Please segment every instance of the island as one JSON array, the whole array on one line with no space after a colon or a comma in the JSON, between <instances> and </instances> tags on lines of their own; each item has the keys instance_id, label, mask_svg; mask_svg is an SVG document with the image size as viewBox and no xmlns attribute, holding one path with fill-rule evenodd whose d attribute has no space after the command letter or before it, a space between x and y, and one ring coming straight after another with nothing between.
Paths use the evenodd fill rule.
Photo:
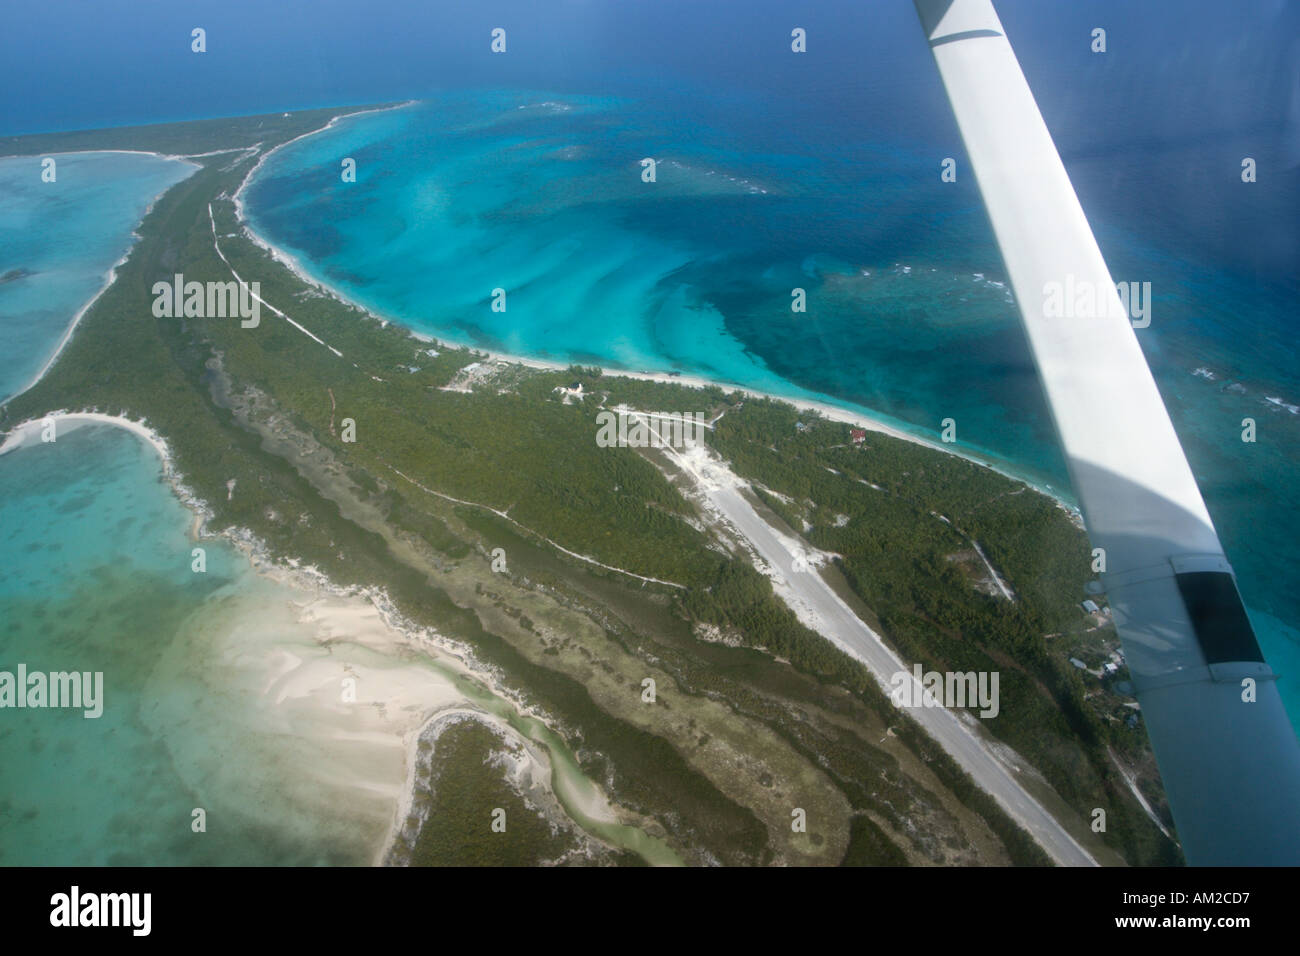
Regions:
<instances>
[{"instance_id":1,"label":"island","mask_svg":"<svg viewBox=\"0 0 1300 956\"><path fill-rule=\"evenodd\" d=\"M0 139L0 154L120 148L187 156L200 169L164 193L138 228L139 239L41 380L0 409L6 433L58 413L89 412L138 423L165 443L175 481L202 517L200 535L229 535L263 562L313 570L337 586L380 595L400 617L457 639L566 741L590 779L600 781L620 823L652 834L686 864L930 865L1077 862L1148 864L1180 863L1153 758L1114 659L1119 642L1101 606L1081 607L1092 574L1087 536L1069 507L995 468L872 422L682 375L551 364L426 340L308 281L247 228L239 196L251 174L273 149L348 115L385 105ZM413 799L385 859L394 863L536 863L563 860L581 834L530 824L511 842L425 814L436 777L509 803L507 779L482 764L485 747L508 763L510 746L471 722L431 727L412 775ZM896 706L870 653L928 670L1000 674L998 714L982 719L978 702L931 712ZM199 282L256 284L262 318L158 316L149 290L180 275ZM598 445L599 414L612 411L648 422L669 412L707 423L704 441L691 447ZM1003 774L1042 810L1041 820L1017 819L972 770ZM974 739L975 757L954 753L941 736L950 727ZM609 850L597 863L646 863L636 853Z\"/></svg>"}]
</instances>

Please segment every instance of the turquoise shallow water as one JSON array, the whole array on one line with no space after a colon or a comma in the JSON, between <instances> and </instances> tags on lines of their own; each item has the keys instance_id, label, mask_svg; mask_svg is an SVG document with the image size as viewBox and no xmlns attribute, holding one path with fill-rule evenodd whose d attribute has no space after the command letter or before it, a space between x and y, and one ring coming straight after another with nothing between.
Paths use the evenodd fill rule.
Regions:
<instances>
[{"instance_id":1,"label":"turquoise shallow water","mask_svg":"<svg viewBox=\"0 0 1300 956\"><path fill-rule=\"evenodd\" d=\"M654 863L679 861L663 843L636 829L587 816L597 785L583 774L571 750L555 732L437 655L412 658L408 641L386 628L369 605L290 586L254 571L245 557L223 541L205 539L206 572L192 571L191 515L161 478L157 454L128 431L99 424L75 427L65 422L54 444L31 443L0 458L0 671L103 673L102 716L88 720L81 709L0 709L0 865L366 865L378 860L407 784L408 739L434 709L462 706L494 715L546 749L554 771L553 786L571 814L591 832ZM342 676L357 682L357 708L339 704ZM205 811L205 833L191 829L195 807Z\"/></svg>"},{"instance_id":2,"label":"turquoise shallow water","mask_svg":"<svg viewBox=\"0 0 1300 956\"><path fill-rule=\"evenodd\" d=\"M496 93L350 121L281 153L248 195L256 227L298 255L310 272L373 308L430 334L521 353L642 368L676 368L783 394L821 397L874 410L924 433L945 414L957 418L963 441L1059 487L1064 480L997 264L972 193L946 205L909 177L907 149L851 145L747 150L739 136L605 99L565 99L564 107ZM208 543L206 575L189 571L189 515L162 482L154 452L125 431L87 426L0 459L0 668L104 671L107 709L98 721L61 711L5 711L0 726L0 863L367 863L383 830L373 811L359 818L298 764L317 753L253 707L257 687L214 643L239 622L257 620L283 627L289 652L307 658L315 645L285 615L286 594L225 545ZM1293 717L1300 696L1295 593L1297 430L1289 300L1277 288L1183 261L1104 223L1097 230L1117 275L1150 274L1160 290L1152 333L1142 338L1234 564ZM0 319L16 331L0 364L0 379L25 384L129 240L130 216L113 219L113 179L98 180L107 215L98 221L65 197L31 191L18 173L22 203L1 205L0 264L38 274L0 287ZM649 151L663 157L654 202L643 190L637 160ZM133 177L138 215L168 180ZM336 171L345 154L358 159L359 182L344 192ZM1238 422L1248 414L1260 422L1260 442L1243 446ZM31 226L64 222L74 240L53 242ZM507 313L491 313L487 297L498 284L510 290ZM190 811L198 805L210 812L209 834L191 834ZM789 288L809 289L809 313L789 313ZM924 240L938 228L958 238L940 248ZM44 277L59 299L23 287ZM27 294L46 306L14 310Z\"/></svg>"},{"instance_id":3,"label":"turquoise shallow water","mask_svg":"<svg viewBox=\"0 0 1300 956\"><path fill-rule=\"evenodd\" d=\"M109 152L54 154L56 181L42 182L41 156L0 158L0 275L23 269L30 275L0 284L0 333L5 347L0 352L0 400L25 387L50 358L73 317L102 287L105 274L132 244L131 234L155 196L193 172L193 165L148 154Z\"/></svg>"},{"instance_id":4,"label":"turquoise shallow water","mask_svg":"<svg viewBox=\"0 0 1300 956\"><path fill-rule=\"evenodd\" d=\"M246 193L254 228L297 257L305 271L370 309L445 340L519 354L640 369L675 369L793 397L816 397L871 411L933 438L945 417L955 418L961 445L1060 490L1069 485L979 197L969 177L939 189L932 153L833 127L824 135L776 126L757 108L693 109L708 98L649 101L504 92L450 94L398 111L359 117L282 150L265 165ZM1300 373L1294 358L1294 276L1241 275L1199 260L1178 246L1177 231L1113 214L1153 185L1130 170L1124 178L1087 156L1069 164L1080 195L1107 197L1106 211L1089 212L1114 276L1153 283L1152 326L1139 335L1215 520L1296 725L1300 725L1300 603L1291 570L1300 560L1300 513L1291 505L1300 491ZM1213 204L1202 214L1182 203L1183 229L1215 230ZM808 312L791 313L791 288L807 289ZM342 183L339 164L347 156L357 161L357 182ZM642 182L640 159L657 158L657 183ZM1241 442L1242 418L1256 419L1259 441ZM489 308L494 288L507 290L506 312Z\"/></svg>"},{"instance_id":5,"label":"turquoise shallow water","mask_svg":"<svg viewBox=\"0 0 1300 956\"><path fill-rule=\"evenodd\" d=\"M351 820L346 800L331 807L304 797L288 759L290 742L240 696L238 664L216 653L223 630L248 626L240 622L282 615L288 592L252 572L245 557L222 542L206 541L207 572L192 573L188 529L194 518L162 481L157 454L134 435L114 427L90 426L62 432L55 443L21 448L0 458L0 670L102 671L105 709L98 719L85 719L79 710L0 710L0 863L7 865L366 863L383 833L372 820ZM200 806L208 815L207 833L191 832L191 811Z\"/></svg>"}]
</instances>

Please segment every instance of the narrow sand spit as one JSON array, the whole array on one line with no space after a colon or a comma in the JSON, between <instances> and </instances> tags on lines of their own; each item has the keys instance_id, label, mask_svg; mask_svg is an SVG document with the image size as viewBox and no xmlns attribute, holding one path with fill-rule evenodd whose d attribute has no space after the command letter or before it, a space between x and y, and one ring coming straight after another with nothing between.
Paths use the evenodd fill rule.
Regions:
<instances>
[{"instance_id":1,"label":"narrow sand spit","mask_svg":"<svg viewBox=\"0 0 1300 956\"><path fill-rule=\"evenodd\" d=\"M222 740L242 740L240 760L230 760L223 747L189 746L178 737L173 764L197 792L219 793L257 807L259 788L271 787L314 809L310 817L366 841L379 864L409 816L418 741L429 723L449 714L483 722L520 746L510 779L537 794L552 792L552 763L545 750L519 734L503 718L482 709L458 688L453 674L470 678L488 689L497 686L497 676L477 665L469 649L401 619L383 593L337 587L314 568L276 566L246 531L223 535L247 556L259 582L251 594L242 587L223 597L223 608L208 608L191 618L185 633L160 661L153 679L160 682L159 705L150 713L164 739L170 739L169 728L199 717ZM98 423L126 429L148 443L160 456L164 476L183 503L196 511L194 537L202 536L209 511L179 480L168 443L145 422L93 411L58 411L19 424L6 433L0 455L40 442L51 425L55 440L75 429ZM596 821L617 822L617 816L600 788L565 782L564 790L580 811ZM546 720L510 694L498 694L524 717ZM163 691L184 684L202 691L193 696ZM563 813L553 797L540 802L552 813ZM303 828L304 821L279 821L290 831Z\"/></svg>"}]
</instances>

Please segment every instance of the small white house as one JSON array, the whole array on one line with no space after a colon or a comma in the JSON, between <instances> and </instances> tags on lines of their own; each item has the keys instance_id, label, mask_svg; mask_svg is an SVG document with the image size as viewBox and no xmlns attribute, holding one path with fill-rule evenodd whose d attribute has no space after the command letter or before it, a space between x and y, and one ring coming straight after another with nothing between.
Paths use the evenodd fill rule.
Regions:
<instances>
[{"instance_id":1,"label":"small white house","mask_svg":"<svg viewBox=\"0 0 1300 956\"><path fill-rule=\"evenodd\" d=\"M555 388L554 391L567 398L572 397L580 399L583 397L583 385L579 380L567 386L562 385Z\"/></svg>"}]
</instances>

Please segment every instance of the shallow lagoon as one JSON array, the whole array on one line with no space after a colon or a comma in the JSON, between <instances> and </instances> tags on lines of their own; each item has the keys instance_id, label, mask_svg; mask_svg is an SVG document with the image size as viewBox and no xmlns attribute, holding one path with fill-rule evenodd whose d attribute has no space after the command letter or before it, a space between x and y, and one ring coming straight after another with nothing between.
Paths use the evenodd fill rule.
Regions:
<instances>
[{"instance_id":1,"label":"shallow lagoon","mask_svg":"<svg viewBox=\"0 0 1300 956\"><path fill-rule=\"evenodd\" d=\"M42 155L0 158L0 276L17 272L21 277L0 284L0 400L25 388L49 361L75 316L103 287L107 271L130 249L132 232L155 197L193 172L194 165L150 153L102 152L54 154L54 182L43 181Z\"/></svg>"}]
</instances>

